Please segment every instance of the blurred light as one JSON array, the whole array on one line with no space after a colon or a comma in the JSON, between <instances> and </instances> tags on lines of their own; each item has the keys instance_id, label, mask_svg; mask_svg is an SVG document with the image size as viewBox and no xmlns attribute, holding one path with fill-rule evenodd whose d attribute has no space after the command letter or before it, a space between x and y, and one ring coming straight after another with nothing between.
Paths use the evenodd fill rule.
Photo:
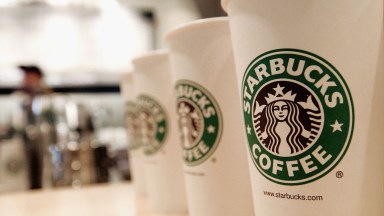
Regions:
<instances>
[{"instance_id":1,"label":"blurred light","mask_svg":"<svg viewBox=\"0 0 384 216\"><path fill-rule=\"evenodd\" d=\"M79 125L79 121L78 117L79 115L76 103L72 102L68 102L66 105L66 112L67 124L70 129L77 129L77 128ZM69 142L68 146L70 144Z\"/></svg>"},{"instance_id":2,"label":"blurred light","mask_svg":"<svg viewBox=\"0 0 384 216\"><path fill-rule=\"evenodd\" d=\"M20 85L23 78L23 74L22 73L19 69L12 67L0 67L0 72L1 70L0 77L0 85L3 86L11 86Z\"/></svg>"},{"instance_id":3,"label":"blurred light","mask_svg":"<svg viewBox=\"0 0 384 216\"><path fill-rule=\"evenodd\" d=\"M92 7L93 7L97 6L99 0L0 0L0 7L6 7L22 5L37 4L35 3L46 4L56 7L55 6L59 7L72 6Z\"/></svg>"},{"instance_id":4,"label":"blurred light","mask_svg":"<svg viewBox=\"0 0 384 216\"><path fill-rule=\"evenodd\" d=\"M46 0L47 3L53 6L57 6L61 7L63 6L67 6L72 2L74 1L72 0Z\"/></svg>"},{"instance_id":5,"label":"blurred light","mask_svg":"<svg viewBox=\"0 0 384 216\"><path fill-rule=\"evenodd\" d=\"M42 67L47 74L47 84L59 85L63 83L78 84L94 84L98 82L112 81L117 80L118 73L126 72L132 69L131 59L135 56L153 48L153 28L152 23L142 17L139 12L122 7L116 0L0 0L0 5L15 3L19 6L9 9L0 9L0 29L4 29L0 33L0 85L14 85L20 83L22 76L16 73L7 72L6 68L15 67L21 63L36 64ZM65 74L65 76L51 78L51 74ZM102 74L109 74L107 78L100 76ZM82 77L82 73L88 73Z\"/></svg>"},{"instance_id":6,"label":"blurred light","mask_svg":"<svg viewBox=\"0 0 384 216\"><path fill-rule=\"evenodd\" d=\"M82 63L82 56L84 55L84 51L82 49L80 30L78 25L73 17L67 14L55 14L45 20L40 33L40 37L46 39L43 41L41 41L41 55L45 58L41 60L52 70L64 70L72 68Z\"/></svg>"},{"instance_id":7,"label":"blurred light","mask_svg":"<svg viewBox=\"0 0 384 216\"><path fill-rule=\"evenodd\" d=\"M12 6L16 4L16 0L0 0L0 7L7 7Z\"/></svg>"},{"instance_id":8,"label":"blurred light","mask_svg":"<svg viewBox=\"0 0 384 216\"><path fill-rule=\"evenodd\" d=\"M97 40L95 44L98 48L98 52L104 65L111 71L116 71L125 72L121 69L127 70L132 68L130 61L131 59L141 52L149 50L152 48L150 44L151 38L150 40L151 35L148 26L135 12L124 8L115 0L100 0L101 17L98 28L95 33L96 39Z\"/></svg>"}]
</instances>

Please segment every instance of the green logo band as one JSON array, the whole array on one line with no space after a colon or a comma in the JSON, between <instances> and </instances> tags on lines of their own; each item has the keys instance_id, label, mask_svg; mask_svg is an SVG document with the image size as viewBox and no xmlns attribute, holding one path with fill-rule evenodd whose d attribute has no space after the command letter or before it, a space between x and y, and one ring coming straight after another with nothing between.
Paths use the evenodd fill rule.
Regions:
<instances>
[{"instance_id":1,"label":"green logo band","mask_svg":"<svg viewBox=\"0 0 384 216\"><path fill-rule=\"evenodd\" d=\"M217 147L220 140L223 124L220 110L213 96L204 88L198 84L191 81L183 80L179 80L176 85L177 108L179 128L183 150L183 157L186 165L193 166L200 164L209 158L213 153Z\"/></svg>"},{"instance_id":2,"label":"green logo band","mask_svg":"<svg viewBox=\"0 0 384 216\"><path fill-rule=\"evenodd\" d=\"M152 155L159 151L163 145L165 141L167 135L168 123L167 117L165 111L161 105L157 101L150 97L146 95L139 95L137 101L139 108L138 116L140 124L139 129L140 144L143 145L145 155Z\"/></svg>"},{"instance_id":3,"label":"green logo band","mask_svg":"<svg viewBox=\"0 0 384 216\"><path fill-rule=\"evenodd\" d=\"M252 61L248 67L243 78L242 89L243 110L250 154L256 167L263 176L276 183L287 185L296 185L305 184L317 180L331 171L341 160L347 151L352 137L354 122L353 102L347 85L339 72L329 63L320 57L306 51L290 49L281 49L264 53Z\"/></svg>"}]
</instances>

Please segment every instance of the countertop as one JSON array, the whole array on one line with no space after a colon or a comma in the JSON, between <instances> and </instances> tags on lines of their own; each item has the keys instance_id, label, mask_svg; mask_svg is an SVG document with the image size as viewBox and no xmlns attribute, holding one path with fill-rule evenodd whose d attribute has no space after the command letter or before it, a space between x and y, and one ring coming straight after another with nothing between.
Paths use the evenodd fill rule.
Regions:
<instances>
[{"instance_id":1,"label":"countertop","mask_svg":"<svg viewBox=\"0 0 384 216\"><path fill-rule=\"evenodd\" d=\"M152 214L148 209L146 198L136 198L133 187L131 183L123 183L112 185L98 185L85 187L81 189L76 189L68 188L47 190L30 191L19 193L0 194L0 215L3 216L86 216L160 216L162 215Z\"/></svg>"}]
</instances>

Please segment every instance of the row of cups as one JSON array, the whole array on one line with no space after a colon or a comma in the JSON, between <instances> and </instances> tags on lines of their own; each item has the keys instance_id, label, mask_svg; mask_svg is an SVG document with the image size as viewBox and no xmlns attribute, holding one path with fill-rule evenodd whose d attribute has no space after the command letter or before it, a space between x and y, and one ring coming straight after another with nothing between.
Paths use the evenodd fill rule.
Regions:
<instances>
[{"instance_id":1,"label":"row of cups","mask_svg":"<svg viewBox=\"0 0 384 216\"><path fill-rule=\"evenodd\" d=\"M130 149L132 163L145 168L141 168L133 166L133 177L139 191L147 191L149 204L153 212L186 214L189 206L190 215L253 215L250 181L247 167L245 139L241 114L240 102L236 79L228 22L227 18L213 18L193 22L180 27L168 34L169 50L157 50L134 59L135 72L124 77L122 86L126 90L127 108L127 123L130 137L139 137L135 146Z\"/></svg>"},{"instance_id":2,"label":"row of cups","mask_svg":"<svg viewBox=\"0 0 384 216\"><path fill-rule=\"evenodd\" d=\"M121 86L126 105L126 119L130 142L130 156L135 188L138 195L147 197L151 211L157 214L189 215L194 216L238 216L258 215L263 216L292 215L298 216L317 215L366 215L379 216L384 214L384 170L382 132L384 123L383 50L383 0L340 0L336 2L297 0L288 1L268 0L228 0L221 2L229 17L204 19L185 24L170 31L165 37L170 49L153 51L133 59L134 72L124 75Z\"/></svg>"}]
</instances>

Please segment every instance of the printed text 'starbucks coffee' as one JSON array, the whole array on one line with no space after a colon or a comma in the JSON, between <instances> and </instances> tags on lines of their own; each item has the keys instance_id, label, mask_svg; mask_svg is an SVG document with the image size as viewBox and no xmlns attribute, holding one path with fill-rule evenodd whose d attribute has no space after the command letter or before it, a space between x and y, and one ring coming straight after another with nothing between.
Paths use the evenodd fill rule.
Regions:
<instances>
[{"instance_id":1,"label":"printed text 'starbucks coffee'","mask_svg":"<svg viewBox=\"0 0 384 216\"><path fill-rule=\"evenodd\" d=\"M353 132L354 114L352 99L348 87L340 73L329 62L314 54L306 51L291 49L280 49L264 53L253 60L249 65L244 75L242 87L243 110L250 154L256 167L263 176L276 183L287 185L294 185L305 184L316 180L327 174L341 161L349 146Z\"/></svg>"}]
</instances>

